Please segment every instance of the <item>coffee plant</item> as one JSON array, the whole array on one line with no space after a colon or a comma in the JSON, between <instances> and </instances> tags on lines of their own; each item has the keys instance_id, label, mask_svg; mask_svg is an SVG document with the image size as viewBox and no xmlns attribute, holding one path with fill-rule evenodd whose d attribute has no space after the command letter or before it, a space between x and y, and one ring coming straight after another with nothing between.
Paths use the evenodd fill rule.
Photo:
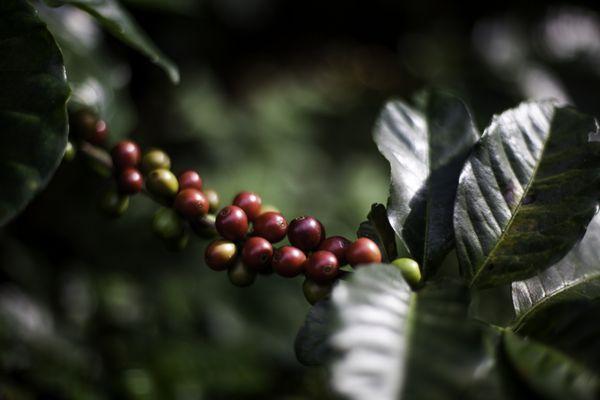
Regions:
<instances>
[{"instance_id":1,"label":"coffee plant","mask_svg":"<svg viewBox=\"0 0 600 400\"><path fill-rule=\"evenodd\" d=\"M303 295L312 306L296 338L295 351L300 363L313 367L327 365L332 390L344 399L594 399L600 397L600 352L598 348L600 301L600 134L597 120L558 100L527 101L496 115L481 133L465 103L447 91L425 90L409 101L392 100L383 107L373 130L375 144L390 166L391 180L388 205L374 203L353 239L338 235L312 216L285 217L276 206L264 204L260 194L242 189L229 203L207 185L211 179L192 169L173 171L170 155L156 147L145 148L131 139L112 140L112 129L97 108L70 94L68 75L60 48L33 6L23 0L2 0L0 8L0 226L12 221L48 184L61 161L67 169L75 157L88 165L81 177L95 173L106 179L109 188L98 198L99 212L114 220L134 207L131 196L146 196L157 205L151 228L169 251L181 251L193 240L205 242L204 264L213 271L222 271L234 286L245 287L260 279L304 277ZM45 1L49 7L75 6L91 15L112 34L165 70L173 82L180 80L177 67L151 42L116 0Z\"/></svg>"}]
</instances>

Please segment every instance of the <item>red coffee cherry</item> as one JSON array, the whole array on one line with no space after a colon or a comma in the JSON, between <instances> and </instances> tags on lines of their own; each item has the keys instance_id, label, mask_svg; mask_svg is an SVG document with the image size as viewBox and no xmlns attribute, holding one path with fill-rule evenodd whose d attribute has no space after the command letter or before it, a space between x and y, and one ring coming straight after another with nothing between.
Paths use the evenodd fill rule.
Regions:
<instances>
[{"instance_id":1,"label":"red coffee cherry","mask_svg":"<svg viewBox=\"0 0 600 400\"><path fill-rule=\"evenodd\" d=\"M340 265L346 265L347 262L345 253L351 244L349 240L341 236L333 236L324 240L319 247L319 250L323 250L328 251L334 254L338 260Z\"/></svg>"},{"instance_id":2,"label":"red coffee cherry","mask_svg":"<svg viewBox=\"0 0 600 400\"><path fill-rule=\"evenodd\" d=\"M382 254L377 244L370 239L362 237L358 239L348 247L346 254L346 258L351 265L353 266L361 264L376 263L380 263L382 260Z\"/></svg>"},{"instance_id":3,"label":"red coffee cherry","mask_svg":"<svg viewBox=\"0 0 600 400\"><path fill-rule=\"evenodd\" d=\"M226 270L229 266L233 264L237 255L237 249L236 244L230 241L220 239L212 242L207 246L205 253L205 263L212 269L218 271Z\"/></svg>"},{"instance_id":4,"label":"red coffee cherry","mask_svg":"<svg viewBox=\"0 0 600 400\"><path fill-rule=\"evenodd\" d=\"M218 214L216 220L216 228L219 234L223 237L230 240L236 241L244 238L248 230L248 218L242 209L236 206L225 206Z\"/></svg>"},{"instance_id":5,"label":"red coffee cherry","mask_svg":"<svg viewBox=\"0 0 600 400\"><path fill-rule=\"evenodd\" d=\"M304 251L310 251L317 248L325 238L325 230L322 224L315 218L308 216L303 216L293 220L290 224L288 230L288 237L292 245Z\"/></svg>"},{"instance_id":6,"label":"red coffee cherry","mask_svg":"<svg viewBox=\"0 0 600 400\"><path fill-rule=\"evenodd\" d=\"M191 170L187 170L179 174L178 179L180 190L192 188L197 190L202 191L202 179L199 174L195 171Z\"/></svg>"},{"instance_id":7,"label":"red coffee cherry","mask_svg":"<svg viewBox=\"0 0 600 400\"><path fill-rule=\"evenodd\" d=\"M117 182L118 188L120 193L130 195L138 193L142 190L144 181L141 172L137 169L132 167L128 167L118 173L117 178Z\"/></svg>"},{"instance_id":8,"label":"red coffee cherry","mask_svg":"<svg viewBox=\"0 0 600 400\"><path fill-rule=\"evenodd\" d=\"M273 247L269 241L261 237L250 237L245 243L242 250L242 259L245 265L256 271L266 270L268 268L273 256Z\"/></svg>"},{"instance_id":9,"label":"red coffee cherry","mask_svg":"<svg viewBox=\"0 0 600 400\"><path fill-rule=\"evenodd\" d=\"M287 222L281 214L276 212L269 212L258 215L253 224L253 235L262 237L268 240L269 242L274 243L281 241L285 236L287 232Z\"/></svg>"},{"instance_id":10,"label":"red coffee cherry","mask_svg":"<svg viewBox=\"0 0 600 400\"><path fill-rule=\"evenodd\" d=\"M207 198L201 191L194 189L184 189L177 194L174 201L174 208L180 215L189 220L193 220L202 217L208 213L209 205Z\"/></svg>"},{"instance_id":11,"label":"red coffee cherry","mask_svg":"<svg viewBox=\"0 0 600 400\"><path fill-rule=\"evenodd\" d=\"M233 201L233 205L237 206L243 209L247 215L249 220L253 221L261 214L261 210L262 200L257 194L250 192L244 191L237 194Z\"/></svg>"},{"instance_id":12,"label":"red coffee cherry","mask_svg":"<svg viewBox=\"0 0 600 400\"><path fill-rule=\"evenodd\" d=\"M91 143L98 146L102 146L106 142L108 135L108 126L104 120L98 120L95 125L91 135L86 139Z\"/></svg>"},{"instance_id":13,"label":"red coffee cherry","mask_svg":"<svg viewBox=\"0 0 600 400\"><path fill-rule=\"evenodd\" d=\"M283 246L275 251L271 263L274 270L280 275L286 277L294 277L298 275L303 271L306 260L306 254L297 248L292 246Z\"/></svg>"},{"instance_id":14,"label":"red coffee cherry","mask_svg":"<svg viewBox=\"0 0 600 400\"><path fill-rule=\"evenodd\" d=\"M339 264L337 259L333 253L326 251L318 251L310 255L305 265L305 273L308 278L316 282L322 283L332 281L339 274Z\"/></svg>"},{"instance_id":15,"label":"red coffee cherry","mask_svg":"<svg viewBox=\"0 0 600 400\"><path fill-rule=\"evenodd\" d=\"M111 154L114 165L117 169L123 169L129 167L135 167L139 164L141 157L141 152L139 147L134 141L125 140L116 144L113 148Z\"/></svg>"}]
</instances>

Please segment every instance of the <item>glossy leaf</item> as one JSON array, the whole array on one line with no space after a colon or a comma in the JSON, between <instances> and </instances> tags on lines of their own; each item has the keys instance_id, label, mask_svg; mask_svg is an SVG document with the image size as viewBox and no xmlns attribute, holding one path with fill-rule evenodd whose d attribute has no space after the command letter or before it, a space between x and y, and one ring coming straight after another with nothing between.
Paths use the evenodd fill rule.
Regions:
<instances>
[{"instance_id":1,"label":"glossy leaf","mask_svg":"<svg viewBox=\"0 0 600 400\"><path fill-rule=\"evenodd\" d=\"M584 237L569 254L552 267L527 280L513 283L512 287L513 301L517 316L517 320L514 325L514 330L523 335L529 336L556 347L591 367L600 369L600 344L597 339L600 335L600 322L597 317L600 313L600 213L592 220Z\"/></svg>"},{"instance_id":2,"label":"glossy leaf","mask_svg":"<svg viewBox=\"0 0 600 400\"><path fill-rule=\"evenodd\" d=\"M595 214L600 193L600 145L597 141L595 121L569 107L559 107L551 102L529 102L496 116L469 158L461 175L455 207L454 222L458 253L462 272L471 285L482 287L494 286L529 277L560 260L584 234L586 226Z\"/></svg>"},{"instance_id":3,"label":"glossy leaf","mask_svg":"<svg viewBox=\"0 0 600 400\"><path fill-rule=\"evenodd\" d=\"M396 233L403 240L410 252L412 257L418 261L425 279L434 274L444 257L451 250L453 241L452 212L459 175L465 160L479 136L466 107L458 98L441 92L432 92L425 96L420 107L414 108L403 102L395 101L388 103L378 119L374 134L374 138L380 151L390 163L392 180L388 210L389 220Z\"/></svg>"},{"instance_id":4,"label":"glossy leaf","mask_svg":"<svg viewBox=\"0 0 600 400\"><path fill-rule=\"evenodd\" d=\"M417 399L450 399L495 398L499 393L476 390L486 383L494 363L486 354L484 330L467 318L469 295L465 287L450 281L429 284L418 292L412 292L398 268L383 264L373 264L359 269L349 281L340 282L333 293L334 310L339 320L339 327L332 336L331 342L336 356L333 366L332 381L335 389L346 398L360 400Z\"/></svg>"},{"instance_id":5,"label":"glossy leaf","mask_svg":"<svg viewBox=\"0 0 600 400\"><path fill-rule=\"evenodd\" d=\"M295 344L295 353L298 360L303 364L309 366L315 366L324 364L331 354L331 348L329 342L329 338L332 318L331 311L331 302L328 298L316 303L309 311L303 325L300 329L296 337Z\"/></svg>"},{"instance_id":6,"label":"glossy leaf","mask_svg":"<svg viewBox=\"0 0 600 400\"><path fill-rule=\"evenodd\" d=\"M591 400L597 398L600 389L598 377L588 369L566 355L552 348L533 340L524 339L510 332L506 332L503 336L503 349L510 364L520 379L534 392L546 399L559 400L569 399L574 400Z\"/></svg>"},{"instance_id":7,"label":"glossy leaf","mask_svg":"<svg viewBox=\"0 0 600 400\"><path fill-rule=\"evenodd\" d=\"M151 61L159 66L166 71L172 81L175 83L179 82L180 77L178 68L152 41L142 29L138 25L124 7L122 7L118 0L45 0L50 6L61 6L67 4L77 7L87 12L96 18L98 22L116 37L148 57Z\"/></svg>"},{"instance_id":8,"label":"glossy leaf","mask_svg":"<svg viewBox=\"0 0 600 400\"><path fill-rule=\"evenodd\" d=\"M367 221L362 222L359 227L357 234L357 237L365 237L371 239L378 245L382 252L382 257L384 262L391 262L399 255L396 246L396 239L394 231L389 222L386 209L382 204L373 204L367 217Z\"/></svg>"},{"instance_id":9,"label":"glossy leaf","mask_svg":"<svg viewBox=\"0 0 600 400\"><path fill-rule=\"evenodd\" d=\"M67 143L67 127L66 104L69 93L61 54L53 38L34 10L26 1L16 0L1 0L0 5L0 227L22 210L48 182L61 161Z\"/></svg>"}]
</instances>

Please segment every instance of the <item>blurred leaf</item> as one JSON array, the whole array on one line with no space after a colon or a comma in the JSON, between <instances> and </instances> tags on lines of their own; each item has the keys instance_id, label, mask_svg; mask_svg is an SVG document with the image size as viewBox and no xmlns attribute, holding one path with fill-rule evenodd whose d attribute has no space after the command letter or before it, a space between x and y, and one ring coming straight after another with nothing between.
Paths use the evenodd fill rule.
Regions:
<instances>
[{"instance_id":1,"label":"blurred leaf","mask_svg":"<svg viewBox=\"0 0 600 400\"><path fill-rule=\"evenodd\" d=\"M594 120L568 107L561 108L550 102L529 102L496 116L471 155L461 175L456 202L454 220L458 252L462 272L472 286L483 287L494 286L529 277L562 258L585 233L585 227L595 214L600 193L600 144L591 140L595 129Z\"/></svg>"},{"instance_id":2,"label":"blurred leaf","mask_svg":"<svg viewBox=\"0 0 600 400\"><path fill-rule=\"evenodd\" d=\"M295 344L295 353L298 360L305 365L310 366L323 365L330 355L331 349L329 343L329 338L332 314L331 311L331 302L328 298L316 303L309 311L305 320L296 337Z\"/></svg>"},{"instance_id":3,"label":"blurred leaf","mask_svg":"<svg viewBox=\"0 0 600 400\"><path fill-rule=\"evenodd\" d=\"M451 399L494 398L502 395L497 391L482 393L476 389L481 385L487 385L493 365L486 351L484 333L480 326L468 320L467 313L469 294L465 287L451 281L431 283L419 292L412 292L403 278L399 269L391 265L376 264L360 268L349 281L340 283L333 293L334 310L340 322L340 328L333 333L331 342L337 357L333 365L332 383L339 393L351 399L441 399Z\"/></svg>"},{"instance_id":4,"label":"blurred leaf","mask_svg":"<svg viewBox=\"0 0 600 400\"><path fill-rule=\"evenodd\" d=\"M509 362L517 374L532 390L541 395L546 399L561 400L568 399L579 400L596 399L600 389L598 377L589 370L564 354L533 340L524 339L510 332L505 332L503 336L503 349Z\"/></svg>"},{"instance_id":5,"label":"blurred leaf","mask_svg":"<svg viewBox=\"0 0 600 400\"><path fill-rule=\"evenodd\" d=\"M0 225L4 224L24 208L40 190L44 188L61 161L67 143L67 127L66 104L69 93L61 54L53 38L30 5L26 2L18 0L4 0L0 5L0 187Z\"/></svg>"},{"instance_id":6,"label":"blurred leaf","mask_svg":"<svg viewBox=\"0 0 600 400\"><path fill-rule=\"evenodd\" d=\"M379 117L375 130L374 137L380 151L390 163L391 169L392 181L388 212L390 222L396 233L406 244L412 255L420 264L425 278L432 276L437 270L445 255L450 251L453 241L452 212L460 171L473 145L479 136L466 107L459 99L446 93L433 91L425 96L419 109L412 108L408 104L398 101L388 103Z\"/></svg>"},{"instance_id":7,"label":"blurred leaf","mask_svg":"<svg viewBox=\"0 0 600 400\"><path fill-rule=\"evenodd\" d=\"M156 46L139 26L127 11L117 0L44 0L51 6L56 7L69 4L79 8L87 12L96 18L100 24L101 24L116 37L148 57L151 61L159 66L166 71L170 78L174 83L178 83L180 78L178 67Z\"/></svg>"},{"instance_id":8,"label":"blurred leaf","mask_svg":"<svg viewBox=\"0 0 600 400\"><path fill-rule=\"evenodd\" d=\"M357 237L365 237L374 241L379 247L381 249L384 262L390 262L397 258L398 253L396 247L396 240L394 231L389 222L387 212L384 205L376 203L372 205L371 210L367 217L368 219L360 224L357 234Z\"/></svg>"}]
</instances>

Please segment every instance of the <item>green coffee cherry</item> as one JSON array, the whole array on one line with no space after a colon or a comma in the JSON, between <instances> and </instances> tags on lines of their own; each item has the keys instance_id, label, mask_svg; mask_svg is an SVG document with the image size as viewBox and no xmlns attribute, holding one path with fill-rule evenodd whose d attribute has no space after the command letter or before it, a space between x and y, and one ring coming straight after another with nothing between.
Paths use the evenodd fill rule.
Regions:
<instances>
[{"instance_id":1,"label":"green coffee cherry","mask_svg":"<svg viewBox=\"0 0 600 400\"><path fill-rule=\"evenodd\" d=\"M100 199L99 206L101 212L105 215L109 217L114 218L118 217L125 213L128 208L129 204L129 196L119 194L115 189L110 189L104 193Z\"/></svg>"},{"instance_id":2,"label":"green coffee cherry","mask_svg":"<svg viewBox=\"0 0 600 400\"><path fill-rule=\"evenodd\" d=\"M178 241L184 233L184 225L181 219L173 209L163 207L156 212L153 218L152 225L153 231L160 239Z\"/></svg>"},{"instance_id":3,"label":"green coffee cherry","mask_svg":"<svg viewBox=\"0 0 600 400\"><path fill-rule=\"evenodd\" d=\"M400 270L405 280L412 286L419 284L421 277L421 272L418 264L415 260L408 258L398 258L391 263L396 266L400 269Z\"/></svg>"},{"instance_id":4,"label":"green coffee cherry","mask_svg":"<svg viewBox=\"0 0 600 400\"><path fill-rule=\"evenodd\" d=\"M209 202L209 208L210 206L209 212L212 213L216 213L219 211L220 201L219 197L216 191L211 189L205 189L203 191Z\"/></svg>"},{"instance_id":5,"label":"green coffee cherry","mask_svg":"<svg viewBox=\"0 0 600 400\"><path fill-rule=\"evenodd\" d=\"M246 287L251 285L255 280L256 276L256 272L247 267L241 260L237 260L228 270L228 276L231 283L236 286L241 287Z\"/></svg>"},{"instance_id":6,"label":"green coffee cherry","mask_svg":"<svg viewBox=\"0 0 600 400\"><path fill-rule=\"evenodd\" d=\"M215 238L218 234L215 228L216 215L212 214L207 214L201 218L193 221L189 221L191 227L195 234L202 238L209 239Z\"/></svg>"},{"instance_id":7,"label":"green coffee cherry","mask_svg":"<svg viewBox=\"0 0 600 400\"><path fill-rule=\"evenodd\" d=\"M76 150L72 143L68 140L63 157L64 161L69 162L73 160L76 154Z\"/></svg>"},{"instance_id":8,"label":"green coffee cherry","mask_svg":"<svg viewBox=\"0 0 600 400\"><path fill-rule=\"evenodd\" d=\"M181 251L187 247L189 240L189 234L187 231L183 230L179 236L167 239L163 239L166 247L169 251L177 252Z\"/></svg>"},{"instance_id":9,"label":"green coffee cherry","mask_svg":"<svg viewBox=\"0 0 600 400\"><path fill-rule=\"evenodd\" d=\"M171 199L177 194L179 187L178 180L172 172L166 169L155 169L148 174L146 181L146 187L150 193L160 199Z\"/></svg>"},{"instance_id":10,"label":"green coffee cherry","mask_svg":"<svg viewBox=\"0 0 600 400\"><path fill-rule=\"evenodd\" d=\"M323 284L315 282L309 279L306 279L303 284L303 292L306 299L312 306L318 301L327 297L331 292L332 288L332 284Z\"/></svg>"},{"instance_id":11,"label":"green coffee cherry","mask_svg":"<svg viewBox=\"0 0 600 400\"><path fill-rule=\"evenodd\" d=\"M143 155L141 163L141 168L144 173L147 174L154 170L159 169L164 169L169 170L171 166L171 161L169 156L163 151L159 149L150 149Z\"/></svg>"}]
</instances>

